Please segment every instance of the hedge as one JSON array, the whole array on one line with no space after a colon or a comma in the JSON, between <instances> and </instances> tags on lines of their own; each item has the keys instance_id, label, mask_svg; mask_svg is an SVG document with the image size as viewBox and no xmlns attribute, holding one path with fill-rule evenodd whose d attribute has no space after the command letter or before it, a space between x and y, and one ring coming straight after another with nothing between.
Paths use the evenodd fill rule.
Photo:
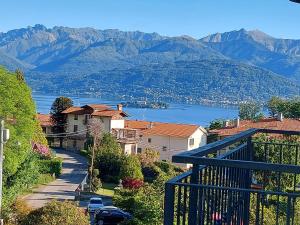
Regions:
<instances>
[{"instance_id":1,"label":"hedge","mask_svg":"<svg viewBox=\"0 0 300 225\"><path fill-rule=\"evenodd\" d=\"M62 159L60 158L53 158L55 159L44 160L40 160L39 165L39 172L43 174L55 174L56 178L57 177L61 174L62 168Z\"/></svg>"}]
</instances>

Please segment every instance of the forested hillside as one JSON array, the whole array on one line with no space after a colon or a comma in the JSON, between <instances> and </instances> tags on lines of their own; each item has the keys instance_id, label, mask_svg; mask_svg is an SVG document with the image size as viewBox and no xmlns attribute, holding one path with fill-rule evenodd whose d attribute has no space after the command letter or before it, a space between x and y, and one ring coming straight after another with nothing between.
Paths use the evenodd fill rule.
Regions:
<instances>
[{"instance_id":1,"label":"forested hillside","mask_svg":"<svg viewBox=\"0 0 300 225\"><path fill-rule=\"evenodd\" d=\"M237 102L243 100L265 100L275 94L284 97L299 95L300 55L300 41L279 39L271 37L259 31L248 31L244 30L229 32L222 34L215 34L199 40L187 36L171 37L162 36L156 33L130 32L125 32L117 30L99 30L91 28L78 28L58 27L48 28L42 25L14 30L4 33L0 33L0 64L6 65L10 69L20 68L25 71L27 81L34 91L49 93L84 94L101 96L107 98L138 99L147 97L180 102Z\"/></svg>"}]
</instances>

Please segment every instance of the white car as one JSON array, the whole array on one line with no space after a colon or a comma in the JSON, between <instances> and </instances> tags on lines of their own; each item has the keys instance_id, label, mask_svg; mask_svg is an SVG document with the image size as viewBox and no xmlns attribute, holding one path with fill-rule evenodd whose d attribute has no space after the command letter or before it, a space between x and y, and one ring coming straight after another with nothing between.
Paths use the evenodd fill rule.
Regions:
<instances>
[{"instance_id":1,"label":"white car","mask_svg":"<svg viewBox=\"0 0 300 225\"><path fill-rule=\"evenodd\" d=\"M91 197L93 198L90 198L90 201L87 208L88 212L93 213L97 210L103 207L104 207L102 200L102 198L95 197Z\"/></svg>"}]
</instances>

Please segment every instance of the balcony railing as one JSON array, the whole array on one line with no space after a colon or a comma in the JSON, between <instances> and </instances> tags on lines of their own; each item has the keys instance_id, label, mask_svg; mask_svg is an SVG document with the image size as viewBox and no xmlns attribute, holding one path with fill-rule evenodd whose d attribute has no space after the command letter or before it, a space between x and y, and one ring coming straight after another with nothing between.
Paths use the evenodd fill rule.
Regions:
<instances>
[{"instance_id":1,"label":"balcony railing","mask_svg":"<svg viewBox=\"0 0 300 225\"><path fill-rule=\"evenodd\" d=\"M116 137L118 141L129 142L136 142L139 134L138 130L134 129L124 128L115 128L113 129L112 130L112 134Z\"/></svg>"},{"instance_id":2,"label":"balcony railing","mask_svg":"<svg viewBox=\"0 0 300 225\"><path fill-rule=\"evenodd\" d=\"M165 190L164 225L208 225L246 225L251 224L260 225L264 224L269 225L275 224L280 225L300 225L300 165L300 132L258 129L251 129L244 132L214 143L209 144L198 149L184 152L173 157L173 162L194 164L192 170L176 177L166 183Z\"/></svg>"}]
</instances>

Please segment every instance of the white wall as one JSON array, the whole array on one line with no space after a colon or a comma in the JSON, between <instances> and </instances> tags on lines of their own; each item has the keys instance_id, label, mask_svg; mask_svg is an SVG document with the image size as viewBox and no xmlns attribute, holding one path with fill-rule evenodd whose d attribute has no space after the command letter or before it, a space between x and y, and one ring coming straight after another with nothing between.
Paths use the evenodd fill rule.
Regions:
<instances>
[{"instance_id":1,"label":"white wall","mask_svg":"<svg viewBox=\"0 0 300 225\"><path fill-rule=\"evenodd\" d=\"M124 119L120 119L118 120L111 120L111 129L124 128L125 126L125 120Z\"/></svg>"},{"instance_id":2,"label":"white wall","mask_svg":"<svg viewBox=\"0 0 300 225\"><path fill-rule=\"evenodd\" d=\"M160 160L165 160L170 161L172 160L172 156L181 152L187 151L190 150L195 149L206 144L207 142L207 135L201 129L197 129L189 138L182 138L166 136L159 136L155 135L143 136L138 143L138 148L142 148L142 151L146 149L146 148L150 148L159 152L160 154ZM192 146L189 145L189 140L190 138L194 138L194 145ZM162 150L164 145L166 147L166 151ZM147 142L150 137L151 139L151 143Z\"/></svg>"}]
</instances>

